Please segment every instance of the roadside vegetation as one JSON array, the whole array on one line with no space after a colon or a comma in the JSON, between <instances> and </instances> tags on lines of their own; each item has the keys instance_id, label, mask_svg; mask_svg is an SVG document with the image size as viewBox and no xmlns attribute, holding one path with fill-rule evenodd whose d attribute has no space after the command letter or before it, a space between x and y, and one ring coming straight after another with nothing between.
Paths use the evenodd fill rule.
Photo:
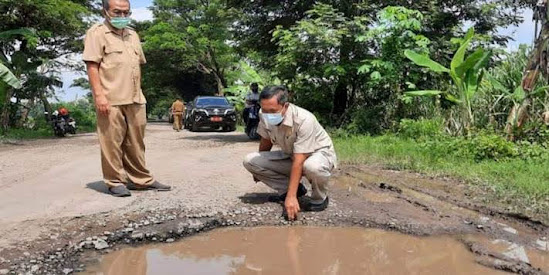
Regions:
<instances>
[{"instance_id":1,"label":"roadside vegetation","mask_svg":"<svg viewBox=\"0 0 549 275\"><path fill-rule=\"evenodd\" d=\"M459 178L492 191L503 202L522 201L534 211L549 211L549 91L541 77L532 93L521 89L522 75L532 49L525 45L511 52L507 48L510 38L497 31L522 21L516 10L532 8L530 1L453 1L450 8L448 1L393 1L389 7L387 1L285 0L278 1L188 0L154 0L152 7L154 20L132 23L144 41L143 47L149 63L143 68L143 86L148 102L147 109L151 117L164 117L174 98L180 94L187 102L197 95L224 94L240 112L250 83L257 82L261 85L284 84L290 88L293 102L315 113L321 123L332 131L341 160L345 163L380 163L391 167ZM0 3L0 138L32 138L53 136L44 111L50 112L62 104L68 108L82 131L94 131L94 112L91 97L72 102L54 103L61 86L60 71L68 69L83 71L82 63L70 61L70 56L82 50L82 36L91 23L86 19L100 11L97 0L64 0L22 1L8 0ZM76 79L73 85L90 90L86 78Z\"/></svg>"}]
</instances>

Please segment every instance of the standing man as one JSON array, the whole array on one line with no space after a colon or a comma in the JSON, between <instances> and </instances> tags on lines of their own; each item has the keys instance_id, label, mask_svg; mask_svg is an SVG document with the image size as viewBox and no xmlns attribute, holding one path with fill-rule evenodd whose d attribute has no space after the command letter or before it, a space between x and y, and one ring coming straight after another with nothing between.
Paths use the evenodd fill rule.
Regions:
<instances>
[{"instance_id":1,"label":"standing man","mask_svg":"<svg viewBox=\"0 0 549 275\"><path fill-rule=\"evenodd\" d=\"M249 113L251 108L259 101L259 87L257 83L252 83L250 87L251 91L246 95L245 103L245 107L243 113L243 119L245 124L247 124L247 121L249 117Z\"/></svg>"},{"instance_id":2,"label":"standing man","mask_svg":"<svg viewBox=\"0 0 549 275\"><path fill-rule=\"evenodd\" d=\"M251 173L256 181L261 181L270 187L278 191L278 195L270 197L270 201L283 201L287 216L291 220L296 219L298 211L323 211L328 205L328 183L332 173L336 166L337 160L332 140L313 114L306 110L288 102L288 89L283 86L266 87L260 94L261 113L258 133L261 137L259 148L259 152L247 155L244 161L244 167ZM312 185L312 196L301 199L301 207L297 199L306 195L308 191L301 181L304 175ZM282 151L271 151L273 145L278 145Z\"/></svg>"},{"instance_id":3,"label":"standing man","mask_svg":"<svg viewBox=\"0 0 549 275\"><path fill-rule=\"evenodd\" d=\"M147 190L169 191L171 187L155 181L145 164L145 148L144 139L146 122L146 101L141 89L141 76L140 65L146 63L139 37L135 31L127 27L130 22L130 4L128 0L103 0L105 21L100 24L96 24L89 29L85 37L83 59L86 63L89 80L92 88L97 116L97 124L98 134L101 150L101 161L104 180L113 196L124 197L132 195L125 185L130 182L134 183L136 189Z\"/></svg>"},{"instance_id":4,"label":"standing man","mask_svg":"<svg viewBox=\"0 0 549 275\"><path fill-rule=\"evenodd\" d=\"M182 128L183 117L185 110L185 106L183 102L181 101L181 97L178 96L176 100L172 105L171 109L174 120L173 125L174 131L175 129L178 133Z\"/></svg>"}]
</instances>

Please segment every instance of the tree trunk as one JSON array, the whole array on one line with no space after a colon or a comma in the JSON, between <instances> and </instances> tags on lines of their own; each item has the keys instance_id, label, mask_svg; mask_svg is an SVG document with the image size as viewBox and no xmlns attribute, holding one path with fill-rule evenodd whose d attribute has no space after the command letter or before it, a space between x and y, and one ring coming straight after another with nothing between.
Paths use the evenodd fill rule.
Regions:
<instances>
[{"instance_id":1,"label":"tree trunk","mask_svg":"<svg viewBox=\"0 0 549 275\"><path fill-rule=\"evenodd\" d=\"M514 132L521 129L528 119L529 115L528 109L529 109L531 103L531 99L527 98L520 104L515 104L511 110L508 116L505 131L507 134L508 139L512 141L515 140Z\"/></svg>"},{"instance_id":2,"label":"tree trunk","mask_svg":"<svg viewBox=\"0 0 549 275\"><path fill-rule=\"evenodd\" d=\"M333 101L333 107L332 114L338 116L344 114L347 107L348 99L347 88L347 84L345 80L344 79L340 79L335 91Z\"/></svg>"},{"instance_id":3,"label":"tree trunk","mask_svg":"<svg viewBox=\"0 0 549 275\"><path fill-rule=\"evenodd\" d=\"M31 109L34 108L35 103L35 99L33 98L31 98L28 103L28 106L21 105L23 108L21 115L21 117L18 123L19 128L20 127L23 127L27 121Z\"/></svg>"},{"instance_id":4,"label":"tree trunk","mask_svg":"<svg viewBox=\"0 0 549 275\"><path fill-rule=\"evenodd\" d=\"M0 111L0 121L2 130L4 133L8 131L9 126L10 108L11 98L13 93L13 89L8 87L6 90L5 97L1 100L3 101L1 113Z\"/></svg>"},{"instance_id":5,"label":"tree trunk","mask_svg":"<svg viewBox=\"0 0 549 275\"><path fill-rule=\"evenodd\" d=\"M49 122L51 121L52 111L53 113L51 105L47 99L47 98L43 92L41 92L40 95L40 100L41 100L45 110L47 112L46 116L46 120Z\"/></svg>"},{"instance_id":6,"label":"tree trunk","mask_svg":"<svg viewBox=\"0 0 549 275\"><path fill-rule=\"evenodd\" d=\"M219 96L224 96L224 90L226 87L226 82L224 79L224 77L217 72L214 72L213 74L216 80L217 84L217 92Z\"/></svg>"},{"instance_id":7,"label":"tree trunk","mask_svg":"<svg viewBox=\"0 0 549 275\"><path fill-rule=\"evenodd\" d=\"M345 113L345 111L348 105L348 87L349 81L347 77L340 77L334 93L332 114L336 116L340 116ZM353 41L347 38L343 38L340 49L339 64L345 64L349 63L349 55L352 50Z\"/></svg>"}]
</instances>

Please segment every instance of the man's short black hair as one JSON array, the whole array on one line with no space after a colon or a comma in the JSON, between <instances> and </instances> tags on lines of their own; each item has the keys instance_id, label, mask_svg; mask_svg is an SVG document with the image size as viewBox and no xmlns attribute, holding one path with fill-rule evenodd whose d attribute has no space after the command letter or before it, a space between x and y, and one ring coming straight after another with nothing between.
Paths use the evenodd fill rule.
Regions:
<instances>
[{"instance_id":1,"label":"man's short black hair","mask_svg":"<svg viewBox=\"0 0 549 275\"><path fill-rule=\"evenodd\" d=\"M107 10L107 12L110 8L110 1L112 0L103 0L103 6L104 10ZM131 3L130 0L125 0L129 3Z\"/></svg>"},{"instance_id":2,"label":"man's short black hair","mask_svg":"<svg viewBox=\"0 0 549 275\"><path fill-rule=\"evenodd\" d=\"M280 86L268 86L264 88L260 95L260 100L266 99L270 99L274 96L277 96L277 100L278 104L283 105L287 102L288 102L289 94L287 87L282 85L278 85Z\"/></svg>"},{"instance_id":3,"label":"man's short black hair","mask_svg":"<svg viewBox=\"0 0 549 275\"><path fill-rule=\"evenodd\" d=\"M253 87L258 87L258 83L254 82L253 84L252 82L250 86Z\"/></svg>"}]
</instances>

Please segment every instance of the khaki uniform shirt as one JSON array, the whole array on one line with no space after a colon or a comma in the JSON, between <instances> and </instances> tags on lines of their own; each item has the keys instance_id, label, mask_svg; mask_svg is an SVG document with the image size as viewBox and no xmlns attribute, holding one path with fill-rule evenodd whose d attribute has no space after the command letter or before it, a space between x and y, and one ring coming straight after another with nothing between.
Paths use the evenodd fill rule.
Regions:
<instances>
[{"instance_id":1,"label":"khaki uniform shirt","mask_svg":"<svg viewBox=\"0 0 549 275\"><path fill-rule=\"evenodd\" d=\"M331 138L317 120L315 116L308 111L290 103L282 123L280 126L267 125L261 116L257 134L266 139L270 139L274 145L278 145L285 154L291 155L295 153L300 153L307 154L317 152L321 150L327 150L335 156L335 152Z\"/></svg>"},{"instance_id":2,"label":"khaki uniform shirt","mask_svg":"<svg viewBox=\"0 0 549 275\"><path fill-rule=\"evenodd\" d=\"M178 100L172 104L172 112L177 113L183 113L185 111L185 107L184 103Z\"/></svg>"},{"instance_id":3,"label":"khaki uniform shirt","mask_svg":"<svg viewBox=\"0 0 549 275\"><path fill-rule=\"evenodd\" d=\"M90 28L87 32L84 43L85 46L83 56L83 60L89 62L94 62L100 64L99 71L99 75L102 88L110 104L114 106L131 104L135 103L140 104L145 104L146 100L141 89L141 74L140 65L146 63L146 61L138 34L134 30L126 28L123 35L118 35L110 24L105 22L101 24L96 24Z\"/></svg>"}]
</instances>

